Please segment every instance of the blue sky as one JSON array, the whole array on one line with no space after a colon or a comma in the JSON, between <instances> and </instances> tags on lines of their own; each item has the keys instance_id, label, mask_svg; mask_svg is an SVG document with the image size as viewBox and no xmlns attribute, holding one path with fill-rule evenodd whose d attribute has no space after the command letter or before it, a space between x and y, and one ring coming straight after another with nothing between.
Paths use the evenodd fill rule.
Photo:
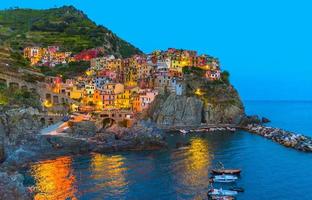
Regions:
<instances>
[{"instance_id":1,"label":"blue sky","mask_svg":"<svg viewBox=\"0 0 312 200\"><path fill-rule=\"evenodd\" d=\"M295 1L281 0L259 0L255 1L245 0L213 0L194 0L190 1L182 0L159 0L155 1L137 0L70 0L46 0L42 1L32 0L11 0L0 3L1 9L17 6L23 8L48 8L65 5L73 5L82 10L94 21L107 27L124 39L130 42L145 52L149 52L155 49L164 49L171 47L193 49L201 53L207 53L217 57L221 60L222 68L231 72L231 80L244 100L312 100L312 30L311 26L312 14L312 2L300 0Z\"/></svg>"}]
</instances>

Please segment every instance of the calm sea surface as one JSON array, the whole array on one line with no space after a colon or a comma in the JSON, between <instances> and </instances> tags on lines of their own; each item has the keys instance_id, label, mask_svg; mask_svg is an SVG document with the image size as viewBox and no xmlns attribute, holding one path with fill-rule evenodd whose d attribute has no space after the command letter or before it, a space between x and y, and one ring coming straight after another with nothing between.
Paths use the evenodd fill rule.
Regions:
<instances>
[{"instance_id":1,"label":"calm sea surface","mask_svg":"<svg viewBox=\"0 0 312 200\"><path fill-rule=\"evenodd\" d=\"M209 169L219 161L223 162L226 167L239 168L243 170L237 185L245 188L245 192L240 194L237 199L254 200L272 199L277 200L283 200L287 199L294 200L312 200L312 154L304 153L286 148L259 136L240 131L234 134L230 133L191 135L186 136L168 135L168 141L170 145L169 150L137 152L129 152L109 154L94 154L82 156L66 157L60 157L56 159L43 161L33 164L31 168L25 172L28 176L26 183L35 185L38 192L35 199L171 199L201 199L206 196L208 185ZM271 125L312 136L312 102L245 102L247 114L259 114L272 120ZM190 148L183 150L175 149L176 142L191 142Z\"/></svg>"}]
</instances>

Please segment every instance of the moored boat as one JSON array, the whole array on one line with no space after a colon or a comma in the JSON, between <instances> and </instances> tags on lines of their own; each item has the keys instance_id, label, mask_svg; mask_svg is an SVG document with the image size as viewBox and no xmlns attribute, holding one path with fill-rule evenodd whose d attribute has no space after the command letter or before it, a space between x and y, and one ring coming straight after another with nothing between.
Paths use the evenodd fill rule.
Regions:
<instances>
[{"instance_id":1,"label":"moored boat","mask_svg":"<svg viewBox=\"0 0 312 200\"><path fill-rule=\"evenodd\" d=\"M241 170L239 169L212 169L212 174L222 175L223 174L235 175L239 175L241 172Z\"/></svg>"},{"instance_id":2,"label":"moored boat","mask_svg":"<svg viewBox=\"0 0 312 200\"><path fill-rule=\"evenodd\" d=\"M224 190L221 188L219 189L210 189L208 192L208 196L230 196L232 197L237 195L238 193L237 191L229 190Z\"/></svg>"},{"instance_id":3,"label":"moored boat","mask_svg":"<svg viewBox=\"0 0 312 200\"><path fill-rule=\"evenodd\" d=\"M188 132L187 130L182 129L178 131L180 131L180 133L185 134L189 133Z\"/></svg>"},{"instance_id":4,"label":"moored boat","mask_svg":"<svg viewBox=\"0 0 312 200\"><path fill-rule=\"evenodd\" d=\"M234 182L238 179L236 176L232 175L228 175L222 174L224 175L217 175L212 178L213 182L225 183L229 183Z\"/></svg>"}]
</instances>

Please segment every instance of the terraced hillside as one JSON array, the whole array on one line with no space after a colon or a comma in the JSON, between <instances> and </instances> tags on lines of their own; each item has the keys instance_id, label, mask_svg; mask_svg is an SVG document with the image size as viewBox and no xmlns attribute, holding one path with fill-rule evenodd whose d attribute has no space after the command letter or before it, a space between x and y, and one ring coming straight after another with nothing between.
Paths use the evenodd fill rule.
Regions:
<instances>
[{"instance_id":1,"label":"terraced hillside","mask_svg":"<svg viewBox=\"0 0 312 200\"><path fill-rule=\"evenodd\" d=\"M25 46L34 45L42 46L55 45L61 46L64 50L76 53L82 50L97 47L104 47L107 52L122 57L127 57L136 54L142 53L139 49L122 39L105 27L97 24L89 19L83 12L78 10L72 6L65 6L63 7L44 10L20 9L12 9L0 11L0 42L3 46L5 44L11 47L14 51L18 51L20 53Z\"/></svg>"}]
</instances>

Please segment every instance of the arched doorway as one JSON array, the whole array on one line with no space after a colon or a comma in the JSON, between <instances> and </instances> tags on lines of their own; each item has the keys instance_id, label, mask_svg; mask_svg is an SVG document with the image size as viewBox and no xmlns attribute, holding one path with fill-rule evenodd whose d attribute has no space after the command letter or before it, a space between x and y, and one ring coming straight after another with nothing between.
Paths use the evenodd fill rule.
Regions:
<instances>
[{"instance_id":1,"label":"arched doorway","mask_svg":"<svg viewBox=\"0 0 312 200\"><path fill-rule=\"evenodd\" d=\"M116 125L116 121L114 119L110 118L105 118L102 120L103 128L105 129L110 127L114 125L115 123Z\"/></svg>"}]
</instances>

